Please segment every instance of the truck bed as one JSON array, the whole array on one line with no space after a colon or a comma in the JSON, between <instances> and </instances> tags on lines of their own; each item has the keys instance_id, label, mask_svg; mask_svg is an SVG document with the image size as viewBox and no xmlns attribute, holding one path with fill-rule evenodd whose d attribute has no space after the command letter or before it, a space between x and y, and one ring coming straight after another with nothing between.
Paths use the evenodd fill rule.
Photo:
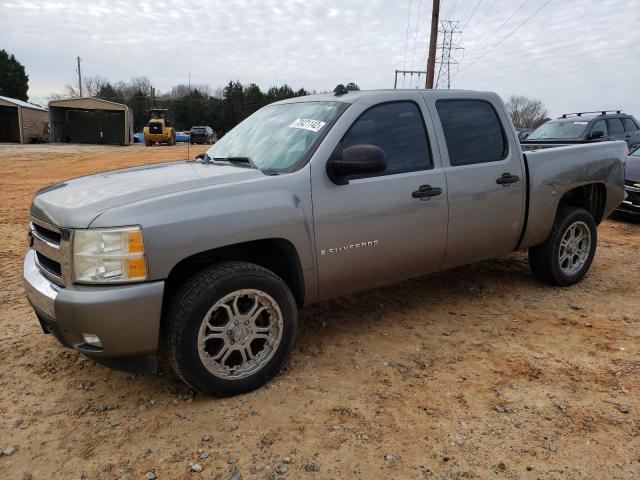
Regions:
<instances>
[{"instance_id":1,"label":"truck bed","mask_svg":"<svg viewBox=\"0 0 640 480\"><path fill-rule=\"evenodd\" d=\"M620 203L624 198L624 161L627 150L627 143L622 141L571 145L561 145L533 151L529 150L524 153L525 165L528 177L527 207L527 220L523 237L519 246L524 248L536 245L545 241L551 231L558 205L564 194L583 185L598 184L602 185L605 197L602 219L607 217Z\"/></svg>"}]
</instances>

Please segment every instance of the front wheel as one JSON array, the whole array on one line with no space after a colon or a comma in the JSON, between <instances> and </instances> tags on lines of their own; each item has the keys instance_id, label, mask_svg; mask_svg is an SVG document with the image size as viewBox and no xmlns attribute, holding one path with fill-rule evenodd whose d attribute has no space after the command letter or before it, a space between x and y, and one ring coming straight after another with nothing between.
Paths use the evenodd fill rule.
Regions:
<instances>
[{"instance_id":1,"label":"front wheel","mask_svg":"<svg viewBox=\"0 0 640 480\"><path fill-rule=\"evenodd\" d=\"M597 242L597 231L595 222L592 215L586 210L576 207L560 207L553 228L546 242L542 244L529 249L529 264L534 275L544 282L561 286L568 286L579 282L586 274L589 269L595 254Z\"/></svg>"},{"instance_id":2,"label":"front wheel","mask_svg":"<svg viewBox=\"0 0 640 480\"><path fill-rule=\"evenodd\" d=\"M209 395L228 396L248 392L264 384L280 370L292 348L298 326L297 307L290 289L276 274L259 266L244 262L225 262L205 269L186 282L177 295L168 314L166 338L168 354L173 368L180 377L194 389Z\"/></svg>"}]
</instances>

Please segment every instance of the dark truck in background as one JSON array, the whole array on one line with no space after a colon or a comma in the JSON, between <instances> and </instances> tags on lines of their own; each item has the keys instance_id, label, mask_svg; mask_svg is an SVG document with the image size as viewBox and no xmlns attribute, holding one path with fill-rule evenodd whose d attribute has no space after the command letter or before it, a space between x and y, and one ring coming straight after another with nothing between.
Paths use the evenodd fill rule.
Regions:
<instances>
[{"instance_id":1,"label":"dark truck in background","mask_svg":"<svg viewBox=\"0 0 640 480\"><path fill-rule=\"evenodd\" d=\"M576 144L621 140L626 141L630 149L640 144L640 128L636 119L632 116L618 110L612 111L581 112L564 114L558 118L547 122L540 126L532 132L521 142L523 151Z\"/></svg>"},{"instance_id":2,"label":"dark truck in background","mask_svg":"<svg viewBox=\"0 0 640 480\"><path fill-rule=\"evenodd\" d=\"M164 351L177 374L197 391L228 396L257 388L281 370L298 330L298 308L333 297L528 249L531 271L542 281L563 287L577 283L587 273L596 252L597 225L623 201L625 142L607 142L523 152L504 104L495 93L446 90L391 90L297 97L264 107L240 123L196 161L175 161L94 174L51 186L37 192L31 206L30 244L23 270L25 291L45 332L55 335L62 343L114 368L153 371L158 350Z\"/></svg>"}]
</instances>

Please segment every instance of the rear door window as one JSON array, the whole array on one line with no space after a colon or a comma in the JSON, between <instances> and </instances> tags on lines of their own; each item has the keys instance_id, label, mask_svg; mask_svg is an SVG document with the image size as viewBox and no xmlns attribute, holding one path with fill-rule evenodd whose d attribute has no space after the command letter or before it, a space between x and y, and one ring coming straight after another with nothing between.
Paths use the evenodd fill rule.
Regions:
<instances>
[{"instance_id":1,"label":"rear door window","mask_svg":"<svg viewBox=\"0 0 640 480\"><path fill-rule=\"evenodd\" d=\"M615 119L610 119L608 120L609 130L610 135L619 135L624 133L624 126L621 119L617 118L613 118Z\"/></svg>"},{"instance_id":2,"label":"rear door window","mask_svg":"<svg viewBox=\"0 0 640 480\"><path fill-rule=\"evenodd\" d=\"M451 165L456 166L492 162L502 160L508 155L508 145L502 125L494 108L489 102L481 100L437 100L436 107L444 132Z\"/></svg>"},{"instance_id":3,"label":"rear door window","mask_svg":"<svg viewBox=\"0 0 640 480\"><path fill-rule=\"evenodd\" d=\"M628 132L638 130L638 127L634 120L630 118L625 118L624 121L625 130Z\"/></svg>"}]
</instances>

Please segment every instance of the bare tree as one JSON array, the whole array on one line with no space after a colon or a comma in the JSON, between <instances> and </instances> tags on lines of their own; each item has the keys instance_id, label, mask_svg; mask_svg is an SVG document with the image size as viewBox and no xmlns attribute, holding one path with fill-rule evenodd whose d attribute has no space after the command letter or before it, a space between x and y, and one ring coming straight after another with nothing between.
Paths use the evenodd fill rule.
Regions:
<instances>
[{"instance_id":1,"label":"bare tree","mask_svg":"<svg viewBox=\"0 0 640 480\"><path fill-rule=\"evenodd\" d=\"M82 78L82 97L95 97L102 87L109 82L105 78L98 75L93 76L86 76ZM77 84L67 84L65 87L65 92L63 95L67 98L76 98L80 97L80 92Z\"/></svg>"},{"instance_id":2,"label":"bare tree","mask_svg":"<svg viewBox=\"0 0 640 480\"><path fill-rule=\"evenodd\" d=\"M548 116L548 112L541 100L531 98L524 96L519 96L511 95L506 104L507 111L508 111L514 124L518 128L535 128L544 122Z\"/></svg>"},{"instance_id":3,"label":"bare tree","mask_svg":"<svg viewBox=\"0 0 640 480\"><path fill-rule=\"evenodd\" d=\"M174 98L174 99L189 95L192 92L197 91L201 94L205 96L211 96L211 89L208 85L204 84L192 84L191 86L183 84L180 84L173 87L167 95L168 98Z\"/></svg>"}]
</instances>

